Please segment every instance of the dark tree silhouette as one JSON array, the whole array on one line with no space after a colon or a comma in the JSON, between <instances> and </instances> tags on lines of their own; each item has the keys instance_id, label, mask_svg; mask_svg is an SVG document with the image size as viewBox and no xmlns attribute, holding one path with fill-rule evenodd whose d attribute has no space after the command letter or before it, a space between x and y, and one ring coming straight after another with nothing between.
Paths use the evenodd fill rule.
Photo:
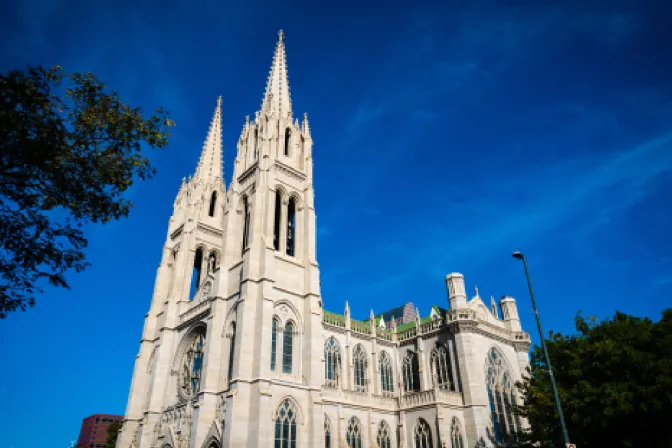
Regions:
<instances>
[{"instance_id":1,"label":"dark tree silhouette","mask_svg":"<svg viewBox=\"0 0 672 448\"><path fill-rule=\"evenodd\" d=\"M106 86L90 74L65 74L61 68L30 67L24 71L14 70L0 76L0 318L6 317L9 312L33 306L45 280L51 285L69 288L65 275L68 271L80 272L88 266L83 250L88 244L81 227L85 223L107 222L127 216L133 204L122 196L136 178L145 179L153 176L154 170L142 152L143 147L166 147L173 123L161 109L145 119L140 109L124 104L116 91L106 92Z\"/></svg>"}]
</instances>

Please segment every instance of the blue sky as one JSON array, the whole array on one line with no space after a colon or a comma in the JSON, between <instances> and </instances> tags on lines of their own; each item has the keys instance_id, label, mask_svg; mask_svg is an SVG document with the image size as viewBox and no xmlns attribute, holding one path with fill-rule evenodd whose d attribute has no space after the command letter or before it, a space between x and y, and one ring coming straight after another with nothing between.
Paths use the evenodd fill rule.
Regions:
<instances>
[{"instance_id":1,"label":"blue sky","mask_svg":"<svg viewBox=\"0 0 672 448\"><path fill-rule=\"evenodd\" d=\"M168 150L151 153L159 174L151 181L135 184L129 195L136 205L128 220L88 229L90 270L69 276L72 291L48 290L28 313L14 313L0 323L4 369L0 369L0 447L65 446L78 435L82 418L94 413L123 413L144 317L147 312L172 204L182 177L193 173L218 94L223 96L225 175L230 180L235 144L245 117L259 109L278 29L285 29L294 115L308 111L314 138L316 208L318 219L318 259L326 308L340 313L347 299L357 318L412 300L425 315L432 303L446 305L445 273L463 272L470 294L477 285L482 297L510 295L517 297L523 326L538 342L522 266L509 256L517 248L527 253L545 329L571 332L576 311L605 318L616 310L657 319L668 303L672 285L672 60L669 55L671 7L669 2L567 2L551 7L536 3L504 8L500 2L387 2L383 5L354 2L190 2L25 0L5 3L0 14L0 69L21 68L28 64L61 65L68 71L91 71L134 105L168 108L177 124Z\"/></svg>"}]
</instances>

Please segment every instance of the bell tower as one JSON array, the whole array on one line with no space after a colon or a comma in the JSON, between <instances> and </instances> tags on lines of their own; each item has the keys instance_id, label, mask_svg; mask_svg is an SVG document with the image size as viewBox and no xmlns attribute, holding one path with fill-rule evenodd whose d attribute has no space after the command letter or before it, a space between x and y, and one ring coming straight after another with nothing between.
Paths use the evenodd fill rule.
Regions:
<instances>
[{"instance_id":1,"label":"bell tower","mask_svg":"<svg viewBox=\"0 0 672 448\"><path fill-rule=\"evenodd\" d=\"M222 145L221 96L217 103L196 170L193 176L183 179L174 203L174 210L168 224L168 230L157 272L154 291L149 311L146 315L139 352L136 358L124 423L117 447L150 446L156 437L153 431L159 424L163 411L175 401L169 394L174 391L189 396L187 385L176 369L180 341L182 337L185 312L210 294L220 265L223 246L226 189L222 177ZM200 381L200 377L187 379Z\"/></svg>"},{"instance_id":2,"label":"bell tower","mask_svg":"<svg viewBox=\"0 0 672 448\"><path fill-rule=\"evenodd\" d=\"M301 416L294 415L301 440L322 440L323 412L319 397L322 373L322 307L315 244L316 235L313 181L312 139L306 113L301 122L293 116L288 80L284 35L280 31L260 110L246 118L238 141L231 182L227 190L222 179L221 131L221 97L218 102L195 174L183 180L174 204L150 310L147 314L139 353L136 360L125 418L117 448L142 448L171 446L176 448L212 446L241 447L270 446L275 437L268 413L280 409L301 409Z\"/></svg>"},{"instance_id":3,"label":"bell tower","mask_svg":"<svg viewBox=\"0 0 672 448\"><path fill-rule=\"evenodd\" d=\"M229 376L221 386L231 393L227 397L227 418L236 430L230 433L225 427L222 439L225 446L268 446L273 439L272 428L267 419L257 417L262 410L276 409L280 399L292 392L292 396L301 401L301 409L315 413L316 418L306 418L302 431L318 433L322 431L322 413L311 397L321 386L321 356L323 348L318 264L316 260L316 236L313 179L312 139L306 113L301 123L293 115L288 79L284 36L280 30L260 110L255 113L253 119L246 117L238 142L232 180L228 191L225 218L224 268L227 278L220 278L217 296L228 297L228 312L224 327L230 340L235 340L230 364L224 373Z\"/></svg>"}]
</instances>

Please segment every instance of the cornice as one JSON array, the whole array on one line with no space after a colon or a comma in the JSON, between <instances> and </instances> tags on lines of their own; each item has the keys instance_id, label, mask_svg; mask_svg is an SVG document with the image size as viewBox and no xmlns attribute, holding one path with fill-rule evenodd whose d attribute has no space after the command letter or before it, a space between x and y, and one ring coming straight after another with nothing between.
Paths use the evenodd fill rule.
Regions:
<instances>
[{"instance_id":1,"label":"cornice","mask_svg":"<svg viewBox=\"0 0 672 448\"><path fill-rule=\"evenodd\" d=\"M276 171L284 174L299 181L304 181L306 178L305 174L283 163L276 159L274 166Z\"/></svg>"}]
</instances>

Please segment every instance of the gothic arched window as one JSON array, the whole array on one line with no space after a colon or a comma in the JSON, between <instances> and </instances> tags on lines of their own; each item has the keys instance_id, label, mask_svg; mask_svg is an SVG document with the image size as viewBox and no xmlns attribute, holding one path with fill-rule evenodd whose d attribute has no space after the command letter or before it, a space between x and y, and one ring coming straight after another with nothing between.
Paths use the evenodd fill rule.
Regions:
<instances>
[{"instance_id":1,"label":"gothic arched window","mask_svg":"<svg viewBox=\"0 0 672 448\"><path fill-rule=\"evenodd\" d=\"M464 448L464 443L462 433L458 419L455 416L452 421L451 428L451 434L452 448Z\"/></svg>"},{"instance_id":2,"label":"gothic arched window","mask_svg":"<svg viewBox=\"0 0 672 448\"><path fill-rule=\"evenodd\" d=\"M520 424L517 418L514 417L512 410L516 403L514 393L514 388L510 373L502 355L497 349L493 348L488 352L486 363L486 384L488 392L489 403L494 436L497 441L501 441L515 436L517 428Z\"/></svg>"},{"instance_id":3,"label":"gothic arched window","mask_svg":"<svg viewBox=\"0 0 672 448\"><path fill-rule=\"evenodd\" d=\"M402 367L403 372L404 390L407 392L420 391L419 367L418 362L417 354L409 350L403 360Z\"/></svg>"},{"instance_id":4,"label":"gothic arched window","mask_svg":"<svg viewBox=\"0 0 672 448\"><path fill-rule=\"evenodd\" d=\"M353 416L348 423L346 435L346 441L349 448L362 448L361 424L358 418Z\"/></svg>"},{"instance_id":5,"label":"gothic arched window","mask_svg":"<svg viewBox=\"0 0 672 448\"><path fill-rule=\"evenodd\" d=\"M389 392L390 393L394 391L393 380L393 373L392 362L390 357L386 351L380 351L379 363L381 380L381 388L384 393Z\"/></svg>"},{"instance_id":6,"label":"gothic arched window","mask_svg":"<svg viewBox=\"0 0 672 448\"><path fill-rule=\"evenodd\" d=\"M281 192L278 190L276 190L275 197L275 205L274 216L273 245L275 250L280 250L280 238L281 204Z\"/></svg>"},{"instance_id":7,"label":"gothic arched window","mask_svg":"<svg viewBox=\"0 0 672 448\"><path fill-rule=\"evenodd\" d=\"M284 399L278 408L276 413L275 428L275 448L295 448L297 445L297 411L291 401L287 399Z\"/></svg>"},{"instance_id":8,"label":"gothic arched window","mask_svg":"<svg viewBox=\"0 0 672 448\"><path fill-rule=\"evenodd\" d=\"M228 374L228 379L230 383L233 373L233 368L235 349L236 327L235 321L231 325L230 338L229 351Z\"/></svg>"},{"instance_id":9,"label":"gothic arched window","mask_svg":"<svg viewBox=\"0 0 672 448\"><path fill-rule=\"evenodd\" d=\"M449 368L448 353L444 346L438 346L431 352L431 367L432 379L435 385L442 389L448 389L455 390L451 372Z\"/></svg>"},{"instance_id":10,"label":"gothic arched window","mask_svg":"<svg viewBox=\"0 0 672 448\"><path fill-rule=\"evenodd\" d=\"M433 448L432 437L431 429L429 425L424 419L420 418L417 423L414 429L414 448Z\"/></svg>"},{"instance_id":11,"label":"gothic arched window","mask_svg":"<svg viewBox=\"0 0 672 448\"><path fill-rule=\"evenodd\" d=\"M248 198L244 196L243 201L243 237L242 252L248 247L249 239L250 216L250 212Z\"/></svg>"},{"instance_id":12,"label":"gothic arched window","mask_svg":"<svg viewBox=\"0 0 672 448\"><path fill-rule=\"evenodd\" d=\"M217 198L217 193L213 190L211 197L209 208L209 215L210 217L214 217Z\"/></svg>"},{"instance_id":13,"label":"gothic arched window","mask_svg":"<svg viewBox=\"0 0 672 448\"><path fill-rule=\"evenodd\" d=\"M366 352L361 344L357 344L353 352L354 381L354 385L355 391L364 392L367 390L367 382L366 373L368 362Z\"/></svg>"},{"instance_id":14,"label":"gothic arched window","mask_svg":"<svg viewBox=\"0 0 672 448\"><path fill-rule=\"evenodd\" d=\"M331 448L331 436L332 438L331 424L329 418L325 414L324 427L324 435L325 445L324 443L325 448Z\"/></svg>"},{"instance_id":15,"label":"gothic arched window","mask_svg":"<svg viewBox=\"0 0 672 448\"><path fill-rule=\"evenodd\" d=\"M290 128L286 128L284 144L284 155L289 157L290 153L291 135L291 130Z\"/></svg>"},{"instance_id":16,"label":"gothic arched window","mask_svg":"<svg viewBox=\"0 0 672 448\"><path fill-rule=\"evenodd\" d=\"M274 316L272 321L271 350L271 359L270 363L272 372L276 370L277 354L277 341L278 327L279 323L277 318Z\"/></svg>"},{"instance_id":17,"label":"gothic arched window","mask_svg":"<svg viewBox=\"0 0 672 448\"><path fill-rule=\"evenodd\" d=\"M283 373L292 373L292 364L293 346L293 342L294 326L292 322L287 322L284 329L283 338L283 361L282 368Z\"/></svg>"},{"instance_id":18,"label":"gothic arched window","mask_svg":"<svg viewBox=\"0 0 672 448\"><path fill-rule=\"evenodd\" d=\"M185 397L191 397L198 393L200 389L202 376L203 360L205 352L205 327L200 327L193 336L185 352L181 369L180 384L180 392Z\"/></svg>"},{"instance_id":19,"label":"gothic arched window","mask_svg":"<svg viewBox=\"0 0 672 448\"><path fill-rule=\"evenodd\" d=\"M287 255L294 256L295 254L295 248L296 226L296 200L291 197L288 203L287 222L287 244L286 251Z\"/></svg>"},{"instance_id":20,"label":"gothic arched window","mask_svg":"<svg viewBox=\"0 0 672 448\"><path fill-rule=\"evenodd\" d=\"M340 383L341 371L341 355L340 346L333 336L326 341L324 349L325 365L325 386L337 387Z\"/></svg>"},{"instance_id":21,"label":"gothic arched window","mask_svg":"<svg viewBox=\"0 0 672 448\"><path fill-rule=\"evenodd\" d=\"M201 282L201 278L203 259L204 254L203 249L199 247L195 252L190 289L188 300L192 300L199 287Z\"/></svg>"},{"instance_id":22,"label":"gothic arched window","mask_svg":"<svg viewBox=\"0 0 672 448\"><path fill-rule=\"evenodd\" d=\"M389 425L383 420L378 425L376 441L379 448L392 448L391 439L391 431Z\"/></svg>"}]
</instances>

